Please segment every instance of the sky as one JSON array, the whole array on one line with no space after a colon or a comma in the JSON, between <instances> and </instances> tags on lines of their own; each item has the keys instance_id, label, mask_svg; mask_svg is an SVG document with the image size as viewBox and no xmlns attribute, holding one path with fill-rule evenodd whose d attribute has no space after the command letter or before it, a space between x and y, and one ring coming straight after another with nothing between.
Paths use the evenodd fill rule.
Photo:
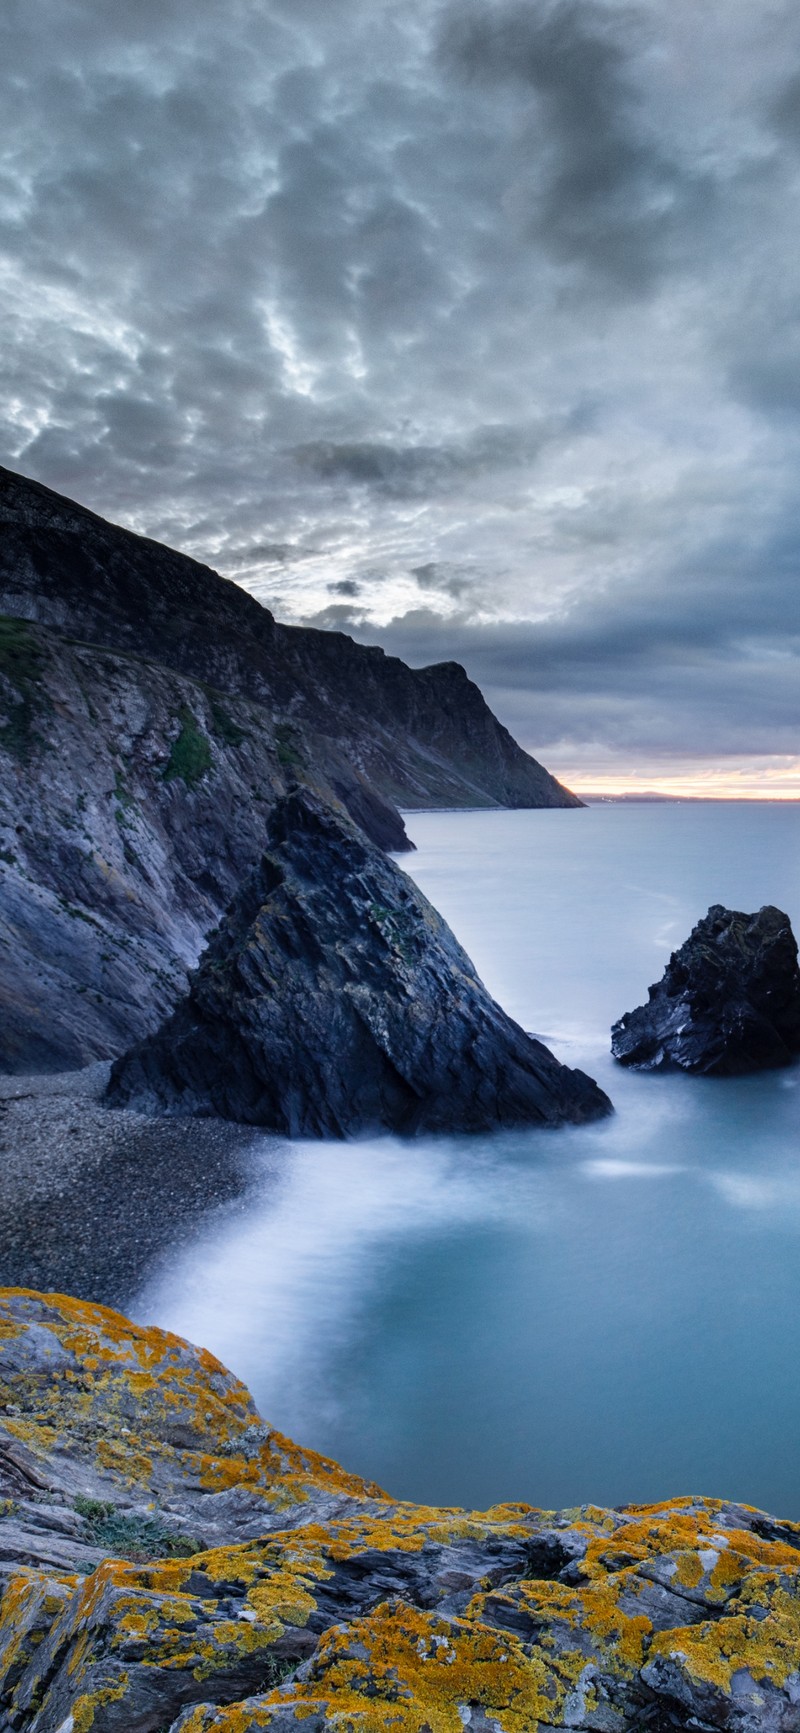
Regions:
<instances>
[{"instance_id":1,"label":"sky","mask_svg":"<svg viewBox=\"0 0 800 1733\"><path fill-rule=\"evenodd\" d=\"M459 659L520 742L574 787L800 797L800 16L794 3L673 0L261 0L157 0L5 0L0 17L0 283L4 335L0 390L0 460L138 530L185 549L246 586L283 619L343 630L418 664Z\"/></svg>"}]
</instances>

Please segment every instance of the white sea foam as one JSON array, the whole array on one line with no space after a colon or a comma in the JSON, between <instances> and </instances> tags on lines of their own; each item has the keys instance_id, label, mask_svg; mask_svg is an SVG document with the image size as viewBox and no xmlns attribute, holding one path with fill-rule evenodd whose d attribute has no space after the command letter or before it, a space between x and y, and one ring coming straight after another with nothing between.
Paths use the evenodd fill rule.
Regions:
<instances>
[{"instance_id":1,"label":"white sea foam","mask_svg":"<svg viewBox=\"0 0 800 1733\"><path fill-rule=\"evenodd\" d=\"M171 1255L140 1297L136 1312L204 1342L247 1379L269 1420L406 1495L479 1505L510 1497L546 1505L641 1500L694 1490L716 1491L800 1517L794 1446L800 1425L800 1176L795 1070L733 1081L628 1072L609 1058L608 1028L662 972L664 957L714 901L753 910L768 900L786 908L800 931L800 807L610 805L575 811L408 815L418 852L402 862L450 922L492 991L526 1029L547 1031L559 1058L593 1072L615 1102L615 1116L590 1126L483 1138L284 1145L254 1138L252 1191L203 1239Z\"/></svg>"}]
</instances>

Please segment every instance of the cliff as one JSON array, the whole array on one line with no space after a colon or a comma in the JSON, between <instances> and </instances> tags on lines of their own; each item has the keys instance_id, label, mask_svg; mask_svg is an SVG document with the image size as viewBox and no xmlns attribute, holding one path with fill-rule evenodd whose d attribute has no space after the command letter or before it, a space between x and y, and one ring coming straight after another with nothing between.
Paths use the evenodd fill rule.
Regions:
<instances>
[{"instance_id":1,"label":"cliff","mask_svg":"<svg viewBox=\"0 0 800 1733\"><path fill-rule=\"evenodd\" d=\"M262 1423L245 1388L211 1356L160 1330L136 1326L113 1312L56 1295L0 1291L0 1580L0 1725L19 1733L464 1733L533 1733L559 1727L590 1733L728 1729L735 1733L795 1733L800 1723L800 1526L720 1499L688 1497L653 1506L548 1512L520 1503L476 1513L406 1504L273 1432Z\"/></svg>"},{"instance_id":2,"label":"cliff","mask_svg":"<svg viewBox=\"0 0 800 1733\"><path fill-rule=\"evenodd\" d=\"M366 777L377 793L408 808L431 806L580 806L580 802L519 747L490 711L479 691L455 662L414 671L379 649L360 646L343 634L279 625L269 611L238 586L187 557L105 522L80 506L20 476L0 468L0 613L39 622L83 640L142 656L230 695L247 697L289 717L313 739L319 771L327 772L326 753L332 743L335 773L341 773L341 755Z\"/></svg>"},{"instance_id":3,"label":"cliff","mask_svg":"<svg viewBox=\"0 0 800 1733\"><path fill-rule=\"evenodd\" d=\"M7 722L0 730L0 1065L5 1070L61 1069L115 1054L155 1025L180 995L206 940L263 847L267 814L288 783L300 776L335 801L335 789L312 762L310 744L291 723L264 726L264 711L250 700L230 697L141 658L72 641L44 627L0 619L0 708L5 694ZM403 844L402 822L351 772L350 783L386 847Z\"/></svg>"},{"instance_id":4,"label":"cliff","mask_svg":"<svg viewBox=\"0 0 800 1733\"><path fill-rule=\"evenodd\" d=\"M6 1070L56 1069L114 1055L154 1027L180 995L203 944L263 848L265 815L290 781L302 780L328 800L342 801L357 824L384 849L410 847L397 806L576 806L581 804L512 740L458 664L412 671L401 662L337 634L281 626L250 595L195 561L112 525L33 482L0 469L0 959L0 1067Z\"/></svg>"},{"instance_id":5,"label":"cliff","mask_svg":"<svg viewBox=\"0 0 800 1733\"><path fill-rule=\"evenodd\" d=\"M472 1132L504 1126L582 1122L610 1111L609 1099L585 1073L561 1065L541 1042L525 1034L490 997L449 928L412 881L358 831L341 808L338 813L300 787L275 805L268 821L267 849L205 952L186 997L158 1033L144 1040L114 1066L108 1097L116 1104L182 1113L215 1113L295 1136L346 1136L370 1130Z\"/></svg>"}]
</instances>

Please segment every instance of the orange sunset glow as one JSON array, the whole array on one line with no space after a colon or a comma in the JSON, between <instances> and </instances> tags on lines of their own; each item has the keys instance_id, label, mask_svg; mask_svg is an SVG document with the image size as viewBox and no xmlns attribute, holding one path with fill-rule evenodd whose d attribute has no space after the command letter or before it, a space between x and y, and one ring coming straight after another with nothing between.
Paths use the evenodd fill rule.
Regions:
<instances>
[{"instance_id":1,"label":"orange sunset glow","mask_svg":"<svg viewBox=\"0 0 800 1733\"><path fill-rule=\"evenodd\" d=\"M608 769L594 774L584 766L571 772L568 766L559 766L558 775L575 793L583 797L628 797L656 795L669 798L757 801L800 801L800 757L769 757L738 761L733 764L684 763L671 767L669 772L648 769L621 771Z\"/></svg>"}]
</instances>

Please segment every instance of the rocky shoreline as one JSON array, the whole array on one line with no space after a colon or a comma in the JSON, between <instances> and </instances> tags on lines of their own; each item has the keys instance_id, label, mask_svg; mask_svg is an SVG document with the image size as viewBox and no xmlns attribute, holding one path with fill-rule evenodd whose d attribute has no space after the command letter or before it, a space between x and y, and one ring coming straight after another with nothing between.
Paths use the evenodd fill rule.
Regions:
<instances>
[{"instance_id":1,"label":"rocky shoreline","mask_svg":"<svg viewBox=\"0 0 800 1733\"><path fill-rule=\"evenodd\" d=\"M0 1158L4 1180L0 1194L0 1284L48 1288L77 1294L84 1299L117 1306L129 1305L159 1256L194 1236L201 1221L218 1211L244 1208L251 1176L252 1129L213 1119L191 1122L154 1118L132 1111L111 1111L101 1102L111 1066L104 1061L81 1070L53 1075L0 1078ZM269 1141L261 1133L258 1146L263 1149Z\"/></svg>"},{"instance_id":2,"label":"rocky shoreline","mask_svg":"<svg viewBox=\"0 0 800 1733\"><path fill-rule=\"evenodd\" d=\"M212 1356L159 1329L136 1326L117 1313L60 1296L3 1290L0 1307L0 1726L16 1733L427 1733L526 1733L565 1727L580 1733L664 1733L673 1728L738 1733L796 1733L800 1725L800 1525L716 1498L686 1497L648 1506L549 1512L518 1503L475 1512L398 1503L390 1494L276 1433L261 1420L244 1386Z\"/></svg>"}]
</instances>

